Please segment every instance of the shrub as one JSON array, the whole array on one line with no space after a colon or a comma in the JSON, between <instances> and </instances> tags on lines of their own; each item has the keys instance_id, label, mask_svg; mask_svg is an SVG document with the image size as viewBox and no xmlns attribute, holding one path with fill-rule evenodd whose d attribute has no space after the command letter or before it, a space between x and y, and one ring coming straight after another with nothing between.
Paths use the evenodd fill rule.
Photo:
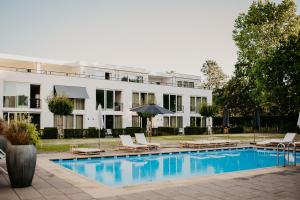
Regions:
<instances>
[{"instance_id":1,"label":"shrub","mask_svg":"<svg viewBox=\"0 0 300 200\"><path fill-rule=\"evenodd\" d=\"M66 97L60 96L52 96L50 97L49 97L47 101L48 101L48 107L50 111L51 112L57 115L68 115L72 113L73 111L73 104L71 100Z\"/></svg>"},{"instance_id":2,"label":"shrub","mask_svg":"<svg viewBox=\"0 0 300 200\"><path fill-rule=\"evenodd\" d=\"M125 133L125 129L120 128L118 129L112 129L113 138L114 137L119 137L117 136L121 135Z\"/></svg>"},{"instance_id":3,"label":"shrub","mask_svg":"<svg viewBox=\"0 0 300 200\"><path fill-rule=\"evenodd\" d=\"M43 139L57 139L58 137L58 131L56 127L45 127L42 132L41 137Z\"/></svg>"},{"instance_id":4,"label":"shrub","mask_svg":"<svg viewBox=\"0 0 300 200\"><path fill-rule=\"evenodd\" d=\"M84 129L64 129L64 138L83 138L84 136Z\"/></svg>"},{"instance_id":5,"label":"shrub","mask_svg":"<svg viewBox=\"0 0 300 200\"><path fill-rule=\"evenodd\" d=\"M184 130L185 135L200 135L205 133L206 131L206 127L185 127Z\"/></svg>"},{"instance_id":6,"label":"shrub","mask_svg":"<svg viewBox=\"0 0 300 200\"><path fill-rule=\"evenodd\" d=\"M229 129L229 133L243 133L244 131L243 127L232 127Z\"/></svg>"},{"instance_id":7,"label":"shrub","mask_svg":"<svg viewBox=\"0 0 300 200\"><path fill-rule=\"evenodd\" d=\"M137 127L126 127L124 131L125 131L124 134L129 135L132 137L136 136L135 135L135 133L145 133L146 131L146 129L145 128Z\"/></svg>"},{"instance_id":8,"label":"shrub","mask_svg":"<svg viewBox=\"0 0 300 200\"><path fill-rule=\"evenodd\" d=\"M177 135L179 134L179 130L178 128L168 127L159 127L153 130L153 136L162 136L173 135Z\"/></svg>"},{"instance_id":9,"label":"shrub","mask_svg":"<svg viewBox=\"0 0 300 200\"><path fill-rule=\"evenodd\" d=\"M10 122L8 129L8 130L6 133L6 138L10 141L12 145L27 145L31 144L36 145L39 143L39 133L37 130L35 125L25 120L18 120Z\"/></svg>"},{"instance_id":10,"label":"shrub","mask_svg":"<svg viewBox=\"0 0 300 200\"><path fill-rule=\"evenodd\" d=\"M99 134L99 129L98 129L95 127L89 127L86 132L86 135L84 135L88 138L98 138Z\"/></svg>"}]
</instances>

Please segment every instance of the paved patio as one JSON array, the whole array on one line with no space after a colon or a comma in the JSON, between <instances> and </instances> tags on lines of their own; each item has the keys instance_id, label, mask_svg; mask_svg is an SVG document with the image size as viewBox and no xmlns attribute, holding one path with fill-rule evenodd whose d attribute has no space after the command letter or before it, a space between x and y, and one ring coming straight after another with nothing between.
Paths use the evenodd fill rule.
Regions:
<instances>
[{"instance_id":1,"label":"paved patio","mask_svg":"<svg viewBox=\"0 0 300 200\"><path fill-rule=\"evenodd\" d=\"M279 199L292 200L300 200L300 166L289 168L276 172L262 174L245 177L231 178L222 180L222 179L217 180L213 178L198 183L190 184L181 184L178 186L174 186L158 189L111 197L101 198L100 199L114 200L137 199L159 199L164 200L168 199L179 200L188 200L195 199L212 200L210 199L223 200L254 199L275 200ZM0 173L0 200L25 200L29 199L36 200L40 199L71 200L90 200L94 198L79 188L43 169L37 167L32 187L14 189L10 188L8 176ZM221 177L222 175L215 175Z\"/></svg>"}]
</instances>

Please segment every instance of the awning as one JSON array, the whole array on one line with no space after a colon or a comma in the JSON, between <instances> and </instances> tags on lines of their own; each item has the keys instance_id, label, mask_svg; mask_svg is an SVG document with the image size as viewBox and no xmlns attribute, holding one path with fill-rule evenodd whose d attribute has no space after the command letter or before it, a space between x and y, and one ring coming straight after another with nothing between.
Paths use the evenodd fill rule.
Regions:
<instances>
[{"instance_id":1,"label":"awning","mask_svg":"<svg viewBox=\"0 0 300 200\"><path fill-rule=\"evenodd\" d=\"M88 94L85 87L70 86L56 85L54 86L55 94L57 95L64 96L69 98L73 98L84 99L89 98Z\"/></svg>"}]
</instances>

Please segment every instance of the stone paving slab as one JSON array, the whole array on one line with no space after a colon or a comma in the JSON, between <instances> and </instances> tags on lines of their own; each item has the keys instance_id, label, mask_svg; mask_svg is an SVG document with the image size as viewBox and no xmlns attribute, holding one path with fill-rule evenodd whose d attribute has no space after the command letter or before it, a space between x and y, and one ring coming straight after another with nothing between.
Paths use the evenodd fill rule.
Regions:
<instances>
[{"instance_id":1,"label":"stone paving slab","mask_svg":"<svg viewBox=\"0 0 300 200\"><path fill-rule=\"evenodd\" d=\"M217 175L212 178L208 178L198 182L184 182L178 185L174 184L168 187L152 188L146 191L134 192L127 194L116 195L97 199L108 200L125 200L129 199L136 200L142 199L175 200L189 200L193 199L206 200L238 200L242 199L249 200L261 199L266 200L300 200L300 166L295 167L289 167L269 173L264 173L258 174L253 172L250 176L244 177L233 175L225 176L228 178L221 178L224 174ZM60 200L95 200L92 195L84 191L80 188L53 174L39 167L37 167L32 187L11 189L9 182L8 176L0 173L0 200L25 200L30 199L35 200L45 200L49 199Z\"/></svg>"}]
</instances>

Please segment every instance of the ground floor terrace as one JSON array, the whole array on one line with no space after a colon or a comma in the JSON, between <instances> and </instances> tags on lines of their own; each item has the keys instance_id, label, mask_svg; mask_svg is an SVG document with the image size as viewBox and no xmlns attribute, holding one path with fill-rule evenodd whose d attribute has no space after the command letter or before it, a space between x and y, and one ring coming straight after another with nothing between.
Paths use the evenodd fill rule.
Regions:
<instances>
[{"instance_id":1,"label":"ground floor terrace","mask_svg":"<svg viewBox=\"0 0 300 200\"><path fill-rule=\"evenodd\" d=\"M85 146L93 146L97 145L97 139L87 139L71 140L48 140L42 141L43 148L39 147L39 152L36 171L32 186L27 188L14 189L10 187L8 176L0 173L0 200L39 199L53 199L57 200L62 199L111 199L174 199L203 199L207 200L212 199L234 199L299 199L300 193L300 166L294 167L276 167L212 175L178 180L174 180L131 186L127 186L119 188L112 188L98 183L76 173L70 170L67 170L49 161L49 159L60 158L62 159L78 157L68 152L65 148L71 144L79 143ZM152 139L156 142L160 142L163 147L159 152L189 151L190 149L177 148L178 142L184 140L193 140L210 136L170 136L168 137L156 137ZM127 152L117 150L118 139L111 138L101 139L100 144L106 151L102 156L132 154ZM243 142L239 146L248 146L254 135L229 135L231 139L239 139ZM223 135L215 135L214 137L219 138L228 137ZM273 137L283 137L283 135L273 135ZM0 165L5 167L5 163L0 163ZM48 147L53 145L52 149ZM45 146L49 145L46 149Z\"/></svg>"}]
</instances>

